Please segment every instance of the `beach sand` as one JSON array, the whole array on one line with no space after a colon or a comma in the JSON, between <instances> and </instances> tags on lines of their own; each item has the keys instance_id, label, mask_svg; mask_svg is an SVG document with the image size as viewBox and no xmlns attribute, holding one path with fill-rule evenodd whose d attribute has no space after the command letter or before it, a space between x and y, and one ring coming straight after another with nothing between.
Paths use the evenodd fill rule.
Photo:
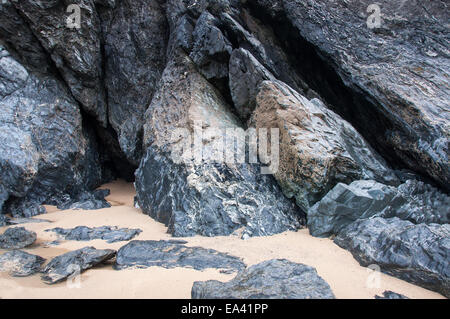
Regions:
<instances>
[{"instance_id":1,"label":"beach sand","mask_svg":"<svg viewBox=\"0 0 450 319\"><path fill-rule=\"evenodd\" d=\"M319 275L328 282L337 298L371 299L387 290L402 294L410 298L445 298L439 294L360 266L349 252L340 248L330 239L321 239L310 236L307 228L296 232L289 232L269 237L242 240L235 236L208 238L202 237L182 238L188 242L187 246L199 246L229 253L242 258L248 266L270 259L283 258L315 267ZM190 298L191 288L194 281L214 280L229 281L236 275L223 274L216 270L197 271L192 269L182 268L168 269L157 267L138 269L114 270L111 262L82 272L79 284L63 282L55 285L47 285L41 281L39 274L23 278L10 277L7 273L0 273L0 298L182 298ZM102 240L96 240L84 242L62 240L59 246L48 246L47 243L57 239L57 235L44 230L57 227L72 228L79 226L115 226L141 229L143 232L133 240L165 240L172 239L165 226L144 215L140 210L133 207L134 189L132 184L119 181L102 186L111 190L111 195L106 198L114 206L110 208L93 211L70 210L60 211L56 207L46 206L48 214L35 217L48 220L52 223L33 223L21 225L37 233L38 239L34 245L23 250L43 257L48 260L58 255L87 246L98 248L118 249L128 242L108 244ZM0 234L7 228L1 227Z\"/></svg>"}]
</instances>

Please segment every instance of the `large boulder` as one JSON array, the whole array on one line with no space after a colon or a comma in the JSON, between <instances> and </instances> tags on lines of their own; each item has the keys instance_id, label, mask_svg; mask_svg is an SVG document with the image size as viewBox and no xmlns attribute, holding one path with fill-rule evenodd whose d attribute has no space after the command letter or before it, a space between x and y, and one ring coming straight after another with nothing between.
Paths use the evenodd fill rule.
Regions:
<instances>
[{"instance_id":1,"label":"large boulder","mask_svg":"<svg viewBox=\"0 0 450 319\"><path fill-rule=\"evenodd\" d=\"M30 71L25 68L1 46L0 49L0 102L2 106L0 117L0 207L3 202L3 211L13 215L29 217L46 211L40 204L44 203L53 204L65 194L70 196L97 186L102 182L102 171L94 134L84 126L77 103L57 77L50 74Z\"/></svg>"},{"instance_id":2,"label":"large boulder","mask_svg":"<svg viewBox=\"0 0 450 319\"><path fill-rule=\"evenodd\" d=\"M105 85L107 90L109 122L117 133L119 143L122 150L126 155L128 160L138 167L142 154L143 115L150 103L165 65L165 57L168 38L168 28L163 8L157 0L123 0L118 2L113 10L102 10L101 16L103 31L105 59Z\"/></svg>"},{"instance_id":3,"label":"large boulder","mask_svg":"<svg viewBox=\"0 0 450 319\"><path fill-rule=\"evenodd\" d=\"M349 185L339 183L323 198L308 211L308 227L312 235L318 237L324 237L338 234L341 230L354 221L371 217L375 215L386 218L397 217L404 220L408 220L416 224L425 223L449 224L450 220L450 197L431 186L415 180L409 180L397 188L372 181L362 181L354 181Z\"/></svg>"},{"instance_id":4,"label":"large boulder","mask_svg":"<svg viewBox=\"0 0 450 319\"><path fill-rule=\"evenodd\" d=\"M450 257L450 225L428 224L416 224L396 218L385 219L380 217L366 219L358 220L344 228L333 241L339 246L350 251L356 260L363 266L378 265L382 271L388 274L440 293L450 298L450 269L447 264Z\"/></svg>"},{"instance_id":5,"label":"large boulder","mask_svg":"<svg viewBox=\"0 0 450 319\"><path fill-rule=\"evenodd\" d=\"M446 44L449 40L448 25L448 9L445 1L424 1L356 0L349 1L321 0L258 0L245 3L253 15L272 27L287 53L298 61L294 67L307 83L323 97L332 108L350 122L390 162L403 166L432 178L448 191L450 183L450 167L448 163L449 122L450 114L448 106L449 86L448 49ZM377 26L377 8L381 18Z\"/></svg>"},{"instance_id":6,"label":"large boulder","mask_svg":"<svg viewBox=\"0 0 450 319\"><path fill-rule=\"evenodd\" d=\"M207 249L200 247L191 247L185 246L185 241L175 241L133 241L120 248L117 254L115 268L119 270L131 267L155 267L153 266L168 268L185 267L197 270L214 269L218 269L226 273L235 272L244 269L245 265L240 258L216 251L212 249Z\"/></svg>"},{"instance_id":7,"label":"large boulder","mask_svg":"<svg viewBox=\"0 0 450 319\"><path fill-rule=\"evenodd\" d=\"M282 82L265 81L261 85L256 100L256 108L249 122L249 126L257 128L277 128L280 132L280 163L278 171L273 174L281 186L285 195L290 198L295 198L298 205L306 211L320 199L339 182L346 183L361 179L373 179L387 183L397 183L397 177L382 158L376 153L352 126L338 115L326 108L324 104L318 99L309 100L298 93Z\"/></svg>"},{"instance_id":8,"label":"large boulder","mask_svg":"<svg viewBox=\"0 0 450 319\"><path fill-rule=\"evenodd\" d=\"M297 299L334 299L335 297L330 287L317 273L315 269L307 265L294 263L283 259L266 261L248 268L238 273L236 277L230 281L225 283L212 280L204 282L194 282L191 293L192 299Z\"/></svg>"},{"instance_id":9,"label":"large boulder","mask_svg":"<svg viewBox=\"0 0 450 319\"><path fill-rule=\"evenodd\" d=\"M242 127L220 95L196 70L191 60L182 53L178 53L169 63L164 72L159 88L146 114L144 141L147 151L136 174L137 203L144 212L169 226L169 232L175 236L192 236L198 234L206 236L229 235L240 228L244 228L243 236L253 236L270 235L288 230L294 230L300 227L302 215L292 202L284 198L274 179L269 175L261 174L260 165L238 162L234 145L229 150L234 159L225 163L221 139L226 134L226 130L235 130ZM189 137L193 136L202 140L201 149L195 149L191 153ZM205 130L203 136L195 132ZM243 139L238 136L238 144ZM188 143L189 151L184 148Z\"/></svg>"},{"instance_id":10,"label":"large boulder","mask_svg":"<svg viewBox=\"0 0 450 319\"><path fill-rule=\"evenodd\" d=\"M36 233L32 231L29 231L23 227L16 227L12 228L8 228L0 237L0 249L21 249L27 247L31 245L36 241L37 237Z\"/></svg>"}]
</instances>

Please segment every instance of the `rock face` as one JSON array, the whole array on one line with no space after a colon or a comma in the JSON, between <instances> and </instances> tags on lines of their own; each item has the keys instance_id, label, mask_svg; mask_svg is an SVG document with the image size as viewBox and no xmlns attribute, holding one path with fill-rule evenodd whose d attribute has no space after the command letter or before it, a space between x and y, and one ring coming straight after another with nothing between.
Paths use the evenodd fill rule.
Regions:
<instances>
[{"instance_id":1,"label":"rock face","mask_svg":"<svg viewBox=\"0 0 450 319\"><path fill-rule=\"evenodd\" d=\"M450 225L428 224L416 224L396 218L385 219L380 217L375 217L370 219L358 220L342 230L334 240L336 244L345 249L349 250L362 266L377 265L381 268L381 271L421 286L442 293L445 297L450 297L450 270L448 266L448 261L450 257Z\"/></svg>"},{"instance_id":2,"label":"rock face","mask_svg":"<svg viewBox=\"0 0 450 319\"><path fill-rule=\"evenodd\" d=\"M328 104L351 123L391 162L406 166L415 171L430 176L444 188L449 190L450 168L448 161L449 120L448 97L450 93L448 86L448 53L445 43L450 39L445 25L448 18L445 1L424 2L417 0L408 2L383 0L375 2L380 7L381 24L369 29L368 22L374 22L374 11L367 13L371 0L345 2L329 0L280 0L274 1L260 0L245 2L253 15L273 27L286 52L296 60L294 67L311 87L327 100Z\"/></svg>"},{"instance_id":3,"label":"rock face","mask_svg":"<svg viewBox=\"0 0 450 319\"><path fill-rule=\"evenodd\" d=\"M61 236L66 240L87 241L98 239L106 240L108 243L112 243L122 241L128 241L132 239L138 235L142 232L140 229L131 229L106 226L91 228L84 226L78 226L78 227L71 229L56 228L45 231L50 232L54 232Z\"/></svg>"},{"instance_id":4,"label":"rock face","mask_svg":"<svg viewBox=\"0 0 450 319\"><path fill-rule=\"evenodd\" d=\"M42 271L43 272L42 279L46 284L54 284L65 280L71 276L76 275L103 262L110 260L116 255L116 251L108 249L104 250L99 250L92 247L87 247L58 256L54 258L46 265Z\"/></svg>"},{"instance_id":5,"label":"rock face","mask_svg":"<svg viewBox=\"0 0 450 319\"><path fill-rule=\"evenodd\" d=\"M234 272L244 269L245 265L242 260L236 257L210 249L198 247L189 247L184 245L185 241L132 241L118 250L115 268L120 269L131 267L150 267L155 266L167 268L184 267L192 268L196 270L204 270L210 268L220 269L225 272Z\"/></svg>"},{"instance_id":6,"label":"rock face","mask_svg":"<svg viewBox=\"0 0 450 319\"><path fill-rule=\"evenodd\" d=\"M390 183L397 183L397 178L382 158L372 150L366 142L352 126L330 110L318 99L308 100L283 83L266 81L261 84L259 92L256 98L256 108L249 122L249 126L258 128L278 128L280 132L280 167L274 175L281 186L285 195L290 198L295 198L298 205L306 211L320 199L339 182L349 182L359 179L374 179Z\"/></svg>"},{"instance_id":7,"label":"rock face","mask_svg":"<svg viewBox=\"0 0 450 319\"><path fill-rule=\"evenodd\" d=\"M235 278L228 282L224 283L217 281L195 282L192 289L191 295L193 299L335 299L334 295L329 286L317 273L315 269L309 266L295 263L283 259L281 260L270 260L248 268L240 272Z\"/></svg>"},{"instance_id":8,"label":"rock face","mask_svg":"<svg viewBox=\"0 0 450 319\"><path fill-rule=\"evenodd\" d=\"M8 199L3 206L3 211L18 217L28 217L46 212L40 205L44 202L57 204L50 199L54 196L60 198L65 194L72 195L99 184L102 178L102 172L98 155L95 151L95 141L90 131L83 126L80 112L77 104L65 89L63 84L53 76L29 72L4 49L0 47L0 68L2 75L0 79L0 97L2 108L0 116L0 172L1 176L0 185Z\"/></svg>"},{"instance_id":9,"label":"rock face","mask_svg":"<svg viewBox=\"0 0 450 319\"><path fill-rule=\"evenodd\" d=\"M254 164L238 163L234 146L230 148L233 158L229 163L224 161L224 149L219 147L227 131L241 128L239 122L233 115L219 93L199 74L195 70L190 59L181 53L174 53L174 57L165 70L158 90L146 114L144 141L147 151L136 174L137 201L142 211L169 226L169 232L176 236L192 236L198 234L206 236L228 235L240 228L244 228L244 235L251 236L269 235L299 228L303 216L293 203L284 198L276 183L271 176L261 174L260 165ZM188 151L184 148L191 135L202 140L201 148ZM183 134L174 136L174 132L181 129Z\"/></svg>"},{"instance_id":10,"label":"rock face","mask_svg":"<svg viewBox=\"0 0 450 319\"><path fill-rule=\"evenodd\" d=\"M390 291L385 291L382 296L375 296L375 299L409 299L409 298L403 295Z\"/></svg>"},{"instance_id":11,"label":"rock face","mask_svg":"<svg viewBox=\"0 0 450 319\"><path fill-rule=\"evenodd\" d=\"M41 266L45 261L45 259L39 256L30 254L19 250L13 250L0 255L0 271L7 272L12 276L19 277L24 277L32 275L40 271Z\"/></svg>"},{"instance_id":12,"label":"rock face","mask_svg":"<svg viewBox=\"0 0 450 319\"><path fill-rule=\"evenodd\" d=\"M335 187L319 202L314 205L308 212L308 227L312 235L318 237L324 237L337 234L348 225L358 219L365 219L376 215L385 218L398 217L404 220L408 220L416 224L429 223L448 224L450 216L450 198L431 186L415 180L410 180L396 188L373 181L356 181L348 185L340 183Z\"/></svg>"},{"instance_id":13,"label":"rock face","mask_svg":"<svg viewBox=\"0 0 450 319\"><path fill-rule=\"evenodd\" d=\"M36 240L37 236L35 232L26 230L24 227L17 227L13 228L8 228L0 237L0 249L21 249L29 246L33 244Z\"/></svg>"}]
</instances>

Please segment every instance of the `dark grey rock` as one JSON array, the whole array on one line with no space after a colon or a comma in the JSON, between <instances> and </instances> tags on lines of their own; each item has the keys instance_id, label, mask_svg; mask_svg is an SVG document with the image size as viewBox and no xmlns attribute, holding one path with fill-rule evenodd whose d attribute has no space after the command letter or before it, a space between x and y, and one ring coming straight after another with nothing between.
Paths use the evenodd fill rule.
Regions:
<instances>
[{"instance_id":1,"label":"dark grey rock","mask_svg":"<svg viewBox=\"0 0 450 319\"><path fill-rule=\"evenodd\" d=\"M274 76L248 51L242 48L233 51L229 61L229 86L234 105L239 115L243 120L247 120L254 110L256 106L256 96L258 92L259 85L266 80L276 81Z\"/></svg>"},{"instance_id":2,"label":"dark grey rock","mask_svg":"<svg viewBox=\"0 0 450 319\"><path fill-rule=\"evenodd\" d=\"M232 272L244 269L245 265L240 258L236 257L210 249L198 247L191 247L185 246L183 241L132 241L118 250L115 268L120 270L130 267L150 267L155 266L167 268L185 267L197 270L203 270L211 268L219 269Z\"/></svg>"},{"instance_id":3,"label":"dark grey rock","mask_svg":"<svg viewBox=\"0 0 450 319\"><path fill-rule=\"evenodd\" d=\"M415 224L428 223L448 224L450 220L450 197L431 186L415 180L410 180L396 188L373 181L355 181L349 185L339 184L335 187L319 202L314 205L308 212L308 227L312 235L318 237L324 237L337 234L348 225L358 219L365 219L376 215L385 218L398 217L404 220L409 220Z\"/></svg>"},{"instance_id":4,"label":"dark grey rock","mask_svg":"<svg viewBox=\"0 0 450 319\"><path fill-rule=\"evenodd\" d=\"M78 227L71 229L56 228L45 231L48 232L54 232L61 236L66 240L87 241L98 239L106 240L108 243L112 243L122 241L128 241L132 239L138 235L142 232L140 229L133 229L123 228L119 229L118 227L105 226L92 228L84 226L78 226Z\"/></svg>"},{"instance_id":5,"label":"dark grey rock","mask_svg":"<svg viewBox=\"0 0 450 319\"><path fill-rule=\"evenodd\" d=\"M32 275L40 271L42 265L45 261L45 259L39 256L30 254L26 252L19 250L13 250L0 255L0 271L7 272L12 276L19 277L24 277Z\"/></svg>"},{"instance_id":6,"label":"dark grey rock","mask_svg":"<svg viewBox=\"0 0 450 319\"><path fill-rule=\"evenodd\" d=\"M91 192L84 192L70 199L70 197L57 207L62 210L70 209L77 210L96 210L104 208L108 208L112 206L106 201L105 197L110 194L110 190L106 189L101 189Z\"/></svg>"},{"instance_id":7,"label":"dark grey rock","mask_svg":"<svg viewBox=\"0 0 450 319\"><path fill-rule=\"evenodd\" d=\"M24 227L17 227L13 228L8 228L0 237L0 249L21 249L29 246L33 244L36 240L37 236L35 232L26 230Z\"/></svg>"},{"instance_id":8,"label":"dark grey rock","mask_svg":"<svg viewBox=\"0 0 450 319\"><path fill-rule=\"evenodd\" d=\"M7 220L7 224L10 225L28 224L31 223L51 223L51 221L45 219L31 218L10 218Z\"/></svg>"},{"instance_id":9,"label":"dark grey rock","mask_svg":"<svg viewBox=\"0 0 450 319\"><path fill-rule=\"evenodd\" d=\"M7 217L3 214L0 212L0 227L8 225L8 217Z\"/></svg>"},{"instance_id":10,"label":"dark grey rock","mask_svg":"<svg viewBox=\"0 0 450 319\"><path fill-rule=\"evenodd\" d=\"M326 97L327 103L354 126L389 161L431 177L448 191L450 183L450 167L448 163L448 124L450 117L448 110L449 88L447 84L449 75L447 45L450 39L447 26L448 20L448 4L444 1L398 1L382 0L375 2L371 0L354 1L290 0L280 0L274 1L258 0L245 2L250 12L266 24L271 26L288 54L299 63L292 65L322 97ZM381 8L381 26L370 29L367 22L371 13L367 13L368 6L375 3Z\"/></svg>"},{"instance_id":11,"label":"dark grey rock","mask_svg":"<svg viewBox=\"0 0 450 319\"><path fill-rule=\"evenodd\" d=\"M58 256L54 258L46 265L42 271L43 272L42 279L46 284L54 284L65 280L71 276L86 270L111 259L116 255L116 251L108 249L102 250L96 249L93 247L86 247L81 249Z\"/></svg>"},{"instance_id":12,"label":"dark grey rock","mask_svg":"<svg viewBox=\"0 0 450 319\"><path fill-rule=\"evenodd\" d=\"M409 299L409 298L401 294L396 293L391 291L385 291L382 296L377 295L376 294L375 299Z\"/></svg>"},{"instance_id":13,"label":"dark grey rock","mask_svg":"<svg viewBox=\"0 0 450 319\"><path fill-rule=\"evenodd\" d=\"M168 28L164 11L159 0L123 0L118 2L114 10L109 10L102 18L103 33L105 44L105 83L107 90L109 113L109 122L116 132L121 149L125 154L130 162L137 166L142 156L142 136L143 116L152 99L166 62L165 57L168 39Z\"/></svg>"},{"instance_id":14,"label":"dark grey rock","mask_svg":"<svg viewBox=\"0 0 450 319\"><path fill-rule=\"evenodd\" d=\"M404 221L397 218L386 219L378 217L368 219L358 220L349 225L339 233L334 242L341 247L350 251L354 257L364 267L374 264L378 265L383 272L442 294L446 297L450 297L450 270L448 263L450 256L450 225L428 224L420 224L416 225L408 221Z\"/></svg>"},{"instance_id":15,"label":"dark grey rock","mask_svg":"<svg viewBox=\"0 0 450 319\"><path fill-rule=\"evenodd\" d=\"M229 282L223 283L218 281L194 282L192 289L191 295L193 299L334 299L335 297L329 285L319 276L314 268L303 264L294 263L284 259L266 261L248 268L238 273L236 277Z\"/></svg>"}]
</instances>

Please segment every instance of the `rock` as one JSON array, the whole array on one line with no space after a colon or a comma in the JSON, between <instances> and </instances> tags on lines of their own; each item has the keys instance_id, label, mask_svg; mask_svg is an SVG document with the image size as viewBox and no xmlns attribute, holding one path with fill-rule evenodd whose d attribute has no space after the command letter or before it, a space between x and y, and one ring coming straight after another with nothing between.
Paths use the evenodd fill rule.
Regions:
<instances>
[{"instance_id":1,"label":"rock","mask_svg":"<svg viewBox=\"0 0 450 319\"><path fill-rule=\"evenodd\" d=\"M449 120L448 99L448 53L446 43L449 39L446 24L448 20L446 3L442 1L426 2L416 0L408 2L382 0L376 2L380 9L381 20L379 25L367 25L374 19L374 11L368 12L369 5L374 4L372 0L346 2L342 1L298 0L280 0L274 1L258 0L245 3L255 17L271 26L288 54L300 62L293 66L314 90L327 99L327 104L352 124L391 163L405 167L432 178L448 191L450 183L450 167L448 163Z\"/></svg>"},{"instance_id":2,"label":"rock","mask_svg":"<svg viewBox=\"0 0 450 319\"><path fill-rule=\"evenodd\" d=\"M96 117L96 119L106 127L107 123L107 108L102 78L101 25L93 0L77 0L68 4L58 1L52 1L44 3L33 0L13 1L14 5L24 19L24 23L28 25L42 46L49 55L70 89L72 94L88 113ZM72 4L77 5L80 10L80 19L78 27L71 27L66 20L76 14L76 10L68 6Z\"/></svg>"},{"instance_id":3,"label":"rock","mask_svg":"<svg viewBox=\"0 0 450 319\"><path fill-rule=\"evenodd\" d=\"M51 223L51 221L45 219L31 218L10 218L7 220L7 224L10 225L28 224L31 223Z\"/></svg>"},{"instance_id":4,"label":"rock","mask_svg":"<svg viewBox=\"0 0 450 319\"><path fill-rule=\"evenodd\" d=\"M7 272L12 276L17 277L24 277L32 275L40 271L41 266L45 261L45 259L39 256L30 254L26 252L19 250L13 250L0 255L0 271Z\"/></svg>"},{"instance_id":5,"label":"rock","mask_svg":"<svg viewBox=\"0 0 450 319\"><path fill-rule=\"evenodd\" d=\"M409 298L401 294L396 293L391 291L385 291L382 296L377 295L376 294L375 299L409 299Z\"/></svg>"},{"instance_id":6,"label":"rock","mask_svg":"<svg viewBox=\"0 0 450 319\"><path fill-rule=\"evenodd\" d=\"M244 269L245 265L241 259L215 250L198 247L189 247L184 245L185 241L132 241L118 250L115 268L119 270L131 267L137 267L141 268L154 266L168 268L185 267L197 270L203 270L213 268L233 272Z\"/></svg>"},{"instance_id":7,"label":"rock","mask_svg":"<svg viewBox=\"0 0 450 319\"><path fill-rule=\"evenodd\" d=\"M204 282L194 282L192 289L191 295L193 299L334 299L335 297L330 287L317 273L315 269L307 265L294 263L284 259L266 261L248 268L238 273L236 277L230 281L225 283L212 280Z\"/></svg>"},{"instance_id":8,"label":"rock","mask_svg":"<svg viewBox=\"0 0 450 319\"><path fill-rule=\"evenodd\" d=\"M324 196L339 182L348 183L360 179L373 179L390 183L396 183L397 179L395 175L385 162L367 143L352 126L335 113L329 110L318 99L308 100L281 82L264 81L261 85L256 100L256 108L249 122L249 126L259 129L264 128L278 128L280 132L279 152L280 156L280 167L274 174L284 193L289 198L295 198L297 204L306 211Z\"/></svg>"},{"instance_id":9,"label":"rock","mask_svg":"<svg viewBox=\"0 0 450 319\"><path fill-rule=\"evenodd\" d=\"M52 74L29 72L4 49L0 47L0 68L3 75L0 79L0 98L2 106L0 117L0 187L3 191L2 199L7 196L8 200L3 200L3 213L8 213L15 217L29 217L39 214L45 213L45 208L41 206L42 203L55 204L50 198L60 198L65 194L76 194L96 186L102 182L102 171L95 141L95 137L89 129L83 126L81 115L76 102L58 79Z\"/></svg>"},{"instance_id":10,"label":"rock","mask_svg":"<svg viewBox=\"0 0 450 319\"><path fill-rule=\"evenodd\" d=\"M57 209L66 210L70 209L77 210L96 210L104 208L108 208L112 206L106 201L105 197L110 195L110 190L106 189L100 189L92 192L86 192L79 194L73 198L69 198L59 205Z\"/></svg>"},{"instance_id":11,"label":"rock","mask_svg":"<svg viewBox=\"0 0 450 319\"><path fill-rule=\"evenodd\" d=\"M259 86L263 81L268 80L272 81L276 80L274 76L248 51L242 48L233 51L229 63L229 85L234 106L242 120L247 120L256 107L255 102Z\"/></svg>"},{"instance_id":12,"label":"rock","mask_svg":"<svg viewBox=\"0 0 450 319\"><path fill-rule=\"evenodd\" d=\"M46 284L54 284L62 281L74 275L76 275L86 270L111 259L116 255L116 251L108 249L102 250L96 249L93 247L87 247L58 256L54 258L46 265L42 271L43 272L42 279Z\"/></svg>"},{"instance_id":13,"label":"rock","mask_svg":"<svg viewBox=\"0 0 450 319\"><path fill-rule=\"evenodd\" d=\"M136 174L137 203L144 212L169 227L169 232L178 237L193 236L197 234L208 236L228 235L242 227L249 236L262 236L298 229L303 221L304 216L292 202L284 198L274 179L269 175L261 174L261 165L241 163L237 160L226 163L220 160L220 137L227 129L234 130L241 128L239 121L233 116L220 94L197 72L188 57L179 52L169 63L163 75L159 88L146 114L146 123L144 127L144 144L147 149L146 153ZM202 150L190 152L194 156L203 155L199 162L188 157L188 153L180 152L188 138L173 135L180 129L188 135L199 130L209 128L210 133L216 134L210 140L204 132ZM236 158L237 150L230 148L232 155Z\"/></svg>"},{"instance_id":14,"label":"rock","mask_svg":"<svg viewBox=\"0 0 450 319\"><path fill-rule=\"evenodd\" d=\"M339 233L334 242L341 247L350 251L354 257L364 267L374 264L378 265L383 272L431 290L439 292L448 298L450 294L450 270L448 266L448 261L450 257L450 225L428 224L420 224L416 225L408 221L404 221L397 218L386 219L378 217L368 219L358 220L348 226Z\"/></svg>"},{"instance_id":15,"label":"rock","mask_svg":"<svg viewBox=\"0 0 450 319\"><path fill-rule=\"evenodd\" d=\"M29 246L33 244L36 240L37 236L35 232L26 230L24 227L17 227L13 228L8 228L0 237L0 249L21 249Z\"/></svg>"},{"instance_id":16,"label":"rock","mask_svg":"<svg viewBox=\"0 0 450 319\"><path fill-rule=\"evenodd\" d=\"M348 225L358 219L365 219L376 215L385 218L398 217L404 220L409 220L415 224L426 223L449 224L450 198L431 186L414 180L410 180L396 188L373 181L356 181L348 185L341 183L337 185L320 201L313 206L308 212L308 227L312 235L318 237L325 237L337 234Z\"/></svg>"},{"instance_id":17,"label":"rock","mask_svg":"<svg viewBox=\"0 0 450 319\"><path fill-rule=\"evenodd\" d=\"M108 243L112 243L122 241L128 241L132 239L138 235L142 232L140 229L133 229L123 228L119 229L118 227L105 226L92 228L84 226L78 226L78 227L71 229L56 228L45 231L48 232L54 232L61 236L66 240L87 241L98 239L106 240Z\"/></svg>"},{"instance_id":18,"label":"rock","mask_svg":"<svg viewBox=\"0 0 450 319\"><path fill-rule=\"evenodd\" d=\"M109 112L109 122L116 132L121 149L126 155L128 160L138 167L143 152L142 150L143 118L145 111L150 103L165 65L166 60L165 56L168 38L168 28L163 9L158 0L123 0L118 2L114 10L110 10L102 17L103 35L105 39L105 83L107 91Z\"/></svg>"}]
</instances>

